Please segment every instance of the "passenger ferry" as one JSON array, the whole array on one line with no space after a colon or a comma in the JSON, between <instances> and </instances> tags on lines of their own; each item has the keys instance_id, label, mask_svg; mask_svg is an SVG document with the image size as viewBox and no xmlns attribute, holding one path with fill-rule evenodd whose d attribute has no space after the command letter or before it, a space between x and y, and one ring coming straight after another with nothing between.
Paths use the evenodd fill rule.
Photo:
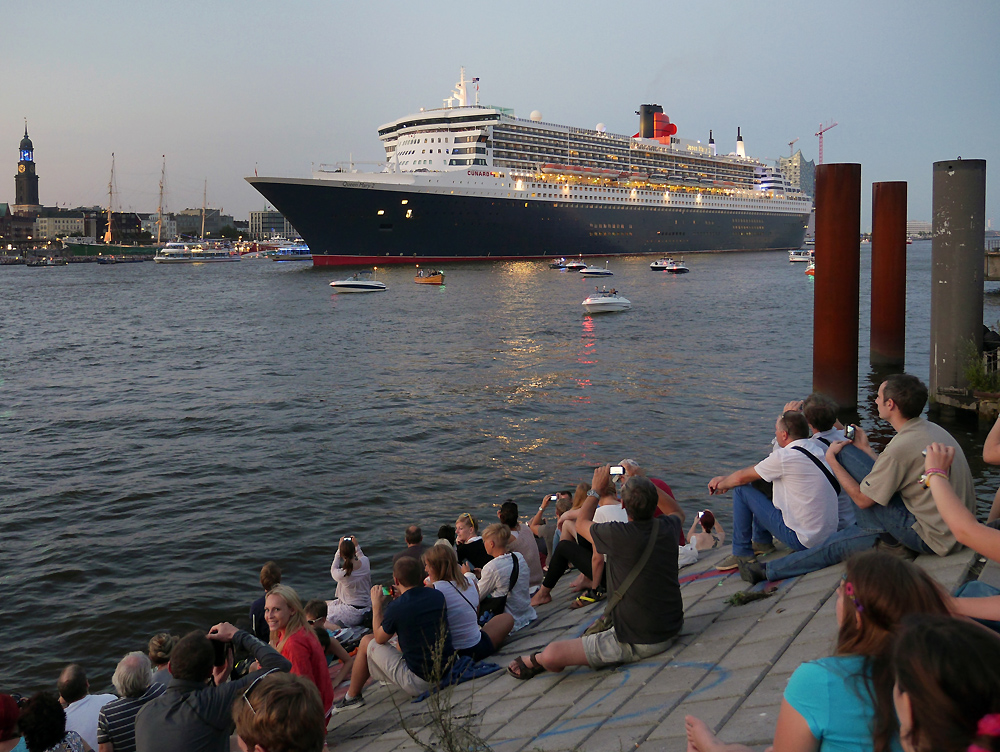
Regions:
<instances>
[{"instance_id":1,"label":"passenger ferry","mask_svg":"<svg viewBox=\"0 0 1000 752\"><path fill-rule=\"evenodd\" d=\"M466 79L464 68L454 91L441 108L424 110L382 125L378 131L387 159L382 171L366 173L320 165L310 178L251 177L245 178L293 224L311 248L315 265L357 265L487 259L551 258L553 249L570 247L583 257L644 253L666 255L699 251L789 249L801 247L811 208L810 197L790 186L776 168L747 156L739 129L734 153L719 155L711 133L707 144L676 136L677 129L658 105L641 105L639 132L632 136L609 134L603 124L587 129L545 123L538 112L523 120L507 108L479 105L478 79Z\"/></svg>"},{"instance_id":2,"label":"passenger ferry","mask_svg":"<svg viewBox=\"0 0 1000 752\"><path fill-rule=\"evenodd\" d=\"M241 257L239 251L226 244L198 242L193 243L183 242L171 242L158 250L153 260L157 263L195 263L240 261Z\"/></svg>"}]
</instances>

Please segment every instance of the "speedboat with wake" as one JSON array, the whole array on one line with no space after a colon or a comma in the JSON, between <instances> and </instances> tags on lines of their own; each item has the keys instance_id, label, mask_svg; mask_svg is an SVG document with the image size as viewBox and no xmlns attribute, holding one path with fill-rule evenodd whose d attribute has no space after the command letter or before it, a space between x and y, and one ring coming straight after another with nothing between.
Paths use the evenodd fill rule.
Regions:
<instances>
[{"instance_id":1,"label":"speedboat with wake","mask_svg":"<svg viewBox=\"0 0 1000 752\"><path fill-rule=\"evenodd\" d=\"M586 298L582 303L588 313L599 313L625 311L631 309L631 302L619 294L616 289L608 290L606 286L599 291L595 286L595 293Z\"/></svg>"},{"instance_id":2,"label":"speedboat with wake","mask_svg":"<svg viewBox=\"0 0 1000 752\"><path fill-rule=\"evenodd\" d=\"M606 277L613 276L613 272L609 269L607 267L608 262L606 262L606 267L602 268L594 266L588 266L585 268L580 270L580 275L586 277Z\"/></svg>"},{"instance_id":3,"label":"speedboat with wake","mask_svg":"<svg viewBox=\"0 0 1000 752\"><path fill-rule=\"evenodd\" d=\"M336 293L357 293L381 291L386 290L386 285L376 280L373 271L365 270L357 273L346 279L332 281L329 283Z\"/></svg>"}]
</instances>

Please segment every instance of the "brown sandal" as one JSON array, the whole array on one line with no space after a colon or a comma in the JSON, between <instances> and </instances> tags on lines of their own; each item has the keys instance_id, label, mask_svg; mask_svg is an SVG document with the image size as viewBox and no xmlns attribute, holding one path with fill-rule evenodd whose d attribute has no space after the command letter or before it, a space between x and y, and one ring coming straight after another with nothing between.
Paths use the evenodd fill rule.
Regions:
<instances>
[{"instance_id":1,"label":"brown sandal","mask_svg":"<svg viewBox=\"0 0 1000 752\"><path fill-rule=\"evenodd\" d=\"M541 673L547 670L539 664L537 660L538 653L534 653L529 656L529 661L535 665L529 666L520 656L516 657L512 665L517 667L517 674L512 670L512 666L507 666L507 673L516 679L521 680L528 680Z\"/></svg>"}]
</instances>

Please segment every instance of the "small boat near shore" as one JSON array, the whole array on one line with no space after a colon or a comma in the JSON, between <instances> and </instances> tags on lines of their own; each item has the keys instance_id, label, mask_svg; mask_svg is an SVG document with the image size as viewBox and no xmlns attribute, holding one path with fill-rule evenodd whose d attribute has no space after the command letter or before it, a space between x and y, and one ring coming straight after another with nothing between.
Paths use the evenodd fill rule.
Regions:
<instances>
[{"instance_id":1,"label":"small boat near shore","mask_svg":"<svg viewBox=\"0 0 1000 752\"><path fill-rule=\"evenodd\" d=\"M613 272L607 268L608 262L606 262L606 267L602 268L594 266L588 266L580 270L580 275L586 277L606 277L613 276Z\"/></svg>"},{"instance_id":2,"label":"small boat near shore","mask_svg":"<svg viewBox=\"0 0 1000 752\"><path fill-rule=\"evenodd\" d=\"M312 262L312 253L308 245L302 244L298 245L286 245L273 250L264 252L264 256L275 262L304 261Z\"/></svg>"},{"instance_id":3,"label":"small boat near shore","mask_svg":"<svg viewBox=\"0 0 1000 752\"><path fill-rule=\"evenodd\" d=\"M811 262L814 258L815 254L813 249L801 249L799 250L790 250L788 254L788 262Z\"/></svg>"},{"instance_id":4,"label":"small boat near shore","mask_svg":"<svg viewBox=\"0 0 1000 752\"><path fill-rule=\"evenodd\" d=\"M631 309L631 302L622 296L614 289L609 290L606 286L599 291L595 286L595 293L591 295L582 302L582 304L588 313L603 313L625 311Z\"/></svg>"},{"instance_id":5,"label":"small boat near shore","mask_svg":"<svg viewBox=\"0 0 1000 752\"><path fill-rule=\"evenodd\" d=\"M419 269L414 279L414 282L419 284L438 285L443 285L445 276L443 271L437 270L433 270Z\"/></svg>"},{"instance_id":6,"label":"small boat near shore","mask_svg":"<svg viewBox=\"0 0 1000 752\"><path fill-rule=\"evenodd\" d=\"M36 268L49 267L65 266L69 263L67 258L58 256L48 256L50 257L45 257L28 260L24 263L26 267Z\"/></svg>"},{"instance_id":7,"label":"small boat near shore","mask_svg":"<svg viewBox=\"0 0 1000 752\"><path fill-rule=\"evenodd\" d=\"M811 260L806 268L804 273L809 276L815 276L815 262Z\"/></svg>"},{"instance_id":8,"label":"small boat near shore","mask_svg":"<svg viewBox=\"0 0 1000 752\"><path fill-rule=\"evenodd\" d=\"M336 293L361 293L368 292L383 291L387 289L385 284L375 279L374 271L364 270L353 274L352 277L341 280L336 280L329 283Z\"/></svg>"}]
</instances>

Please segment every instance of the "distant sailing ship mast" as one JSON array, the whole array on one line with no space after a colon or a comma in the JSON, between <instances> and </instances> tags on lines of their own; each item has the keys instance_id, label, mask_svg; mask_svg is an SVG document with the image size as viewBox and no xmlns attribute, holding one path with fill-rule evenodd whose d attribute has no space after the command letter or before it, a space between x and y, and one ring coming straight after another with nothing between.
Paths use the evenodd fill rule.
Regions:
<instances>
[{"instance_id":1,"label":"distant sailing ship mast","mask_svg":"<svg viewBox=\"0 0 1000 752\"><path fill-rule=\"evenodd\" d=\"M204 183L203 204L202 216L201 231L201 239L204 240L205 236L205 218L207 203L207 178Z\"/></svg>"},{"instance_id":2,"label":"distant sailing ship mast","mask_svg":"<svg viewBox=\"0 0 1000 752\"><path fill-rule=\"evenodd\" d=\"M161 178L159 184L159 199L157 219L157 245L161 244L163 217L163 198L165 174L165 155L163 155L163 161L161 169Z\"/></svg>"}]
</instances>

